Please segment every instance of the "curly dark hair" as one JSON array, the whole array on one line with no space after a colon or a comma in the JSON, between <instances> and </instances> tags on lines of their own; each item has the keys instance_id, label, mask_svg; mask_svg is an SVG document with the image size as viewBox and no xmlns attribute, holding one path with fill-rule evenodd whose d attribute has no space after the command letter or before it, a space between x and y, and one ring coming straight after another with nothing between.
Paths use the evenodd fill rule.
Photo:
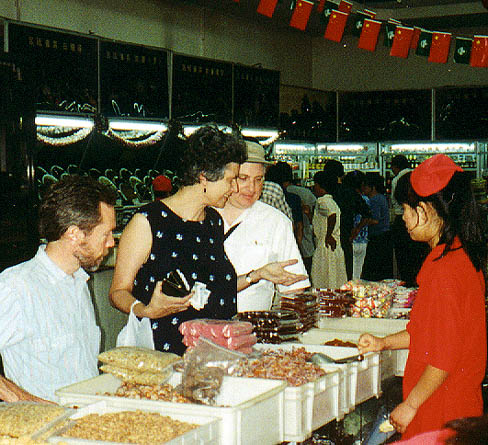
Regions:
<instances>
[{"instance_id":1,"label":"curly dark hair","mask_svg":"<svg viewBox=\"0 0 488 445\"><path fill-rule=\"evenodd\" d=\"M399 179L395 191L395 199L401 204L408 204L413 210L422 202L430 203L443 221L442 233L439 242L446 245L442 255L446 255L451 249L455 236L459 237L463 248L469 257L477 271L482 270L485 265L488 251L485 233L486 233L485 223L481 217L478 205L474 197L468 172L455 172L447 185L438 192L426 197L420 197L414 190L410 182L411 173L407 172Z\"/></svg>"},{"instance_id":2,"label":"curly dark hair","mask_svg":"<svg viewBox=\"0 0 488 445\"><path fill-rule=\"evenodd\" d=\"M68 228L73 225L88 233L101 221L99 204L103 202L111 206L115 205L117 197L115 191L88 176L70 175L49 186L42 199L39 210L39 234L49 242L59 240Z\"/></svg>"},{"instance_id":3,"label":"curly dark hair","mask_svg":"<svg viewBox=\"0 0 488 445\"><path fill-rule=\"evenodd\" d=\"M247 157L247 153L245 143L232 134L225 133L214 126L206 126L200 128L187 138L183 153L179 164L176 171L177 181L180 186L188 186L198 183L201 173L210 181L214 182L223 178L227 164L234 162L240 164L244 163Z\"/></svg>"}]
</instances>

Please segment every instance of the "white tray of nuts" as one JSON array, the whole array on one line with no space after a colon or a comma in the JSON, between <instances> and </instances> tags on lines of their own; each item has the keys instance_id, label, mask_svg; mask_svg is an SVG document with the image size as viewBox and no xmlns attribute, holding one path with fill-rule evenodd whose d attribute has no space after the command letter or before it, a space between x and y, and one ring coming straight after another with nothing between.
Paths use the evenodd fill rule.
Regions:
<instances>
[{"instance_id":1,"label":"white tray of nuts","mask_svg":"<svg viewBox=\"0 0 488 445\"><path fill-rule=\"evenodd\" d=\"M168 410L150 408L146 409L142 408L136 410L110 406L104 400L81 408L68 418L68 422L47 439L52 443L83 444L90 444L101 443L122 445L128 443L145 445L162 443L171 445L210 444L218 443L219 437L219 420L213 417L208 416L184 414L175 414Z\"/></svg>"}]
</instances>

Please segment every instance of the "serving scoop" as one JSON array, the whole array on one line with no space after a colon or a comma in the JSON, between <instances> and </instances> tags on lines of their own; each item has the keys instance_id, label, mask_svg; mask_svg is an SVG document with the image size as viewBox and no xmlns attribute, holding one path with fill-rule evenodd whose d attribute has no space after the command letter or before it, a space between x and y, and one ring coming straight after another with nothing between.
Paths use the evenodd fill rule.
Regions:
<instances>
[{"instance_id":1,"label":"serving scoop","mask_svg":"<svg viewBox=\"0 0 488 445\"><path fill-rule=\"evenodd\" d=\"M335 359L331 357L326 354L319 352L312 354L310 361L318 366L330 364L345 364L350 363L356 361L362 361L365 357L361 354L359 354L352 356L340 359Z\"/></svg>"}]
</instances>

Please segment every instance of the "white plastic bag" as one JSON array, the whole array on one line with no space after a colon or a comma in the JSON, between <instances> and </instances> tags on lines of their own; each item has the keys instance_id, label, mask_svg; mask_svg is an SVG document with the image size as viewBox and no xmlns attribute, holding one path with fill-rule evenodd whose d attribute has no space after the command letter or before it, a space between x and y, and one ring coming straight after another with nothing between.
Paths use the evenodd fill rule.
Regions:
<instances>
[{"instance_id":1,"label":"white plastic bag","mask_svg":"<svg viewBox=\"0 0 488 445\"><path fill-rule=\"evenodd\" d=\"M150 319L145 317L140 320L137 318L133 312L133 306L140 302L136 300L131 306L127 324L120 332L117 337L116 344L117 347L122 346L133 346L142 347L154 350L155 349Z\"/></svg>"}]
</instances>

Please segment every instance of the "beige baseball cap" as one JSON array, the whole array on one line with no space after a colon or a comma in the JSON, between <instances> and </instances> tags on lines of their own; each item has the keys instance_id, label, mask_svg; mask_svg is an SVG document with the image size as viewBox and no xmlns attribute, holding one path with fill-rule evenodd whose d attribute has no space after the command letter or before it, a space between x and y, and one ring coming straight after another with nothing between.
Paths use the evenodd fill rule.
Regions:
<instances>
[{"instance_id":1,"label":"beige baseball cap","mask_svg":"<svg viewBox=\"0 0 488 445\"><path fill-rule=\"evenodd\" d=\"M247 150L247 158L245 162L258 163L268 165L272 164L272 162L265 160L265 155L264 148L259 144L255 142L249 141L245 141L246 146Z\"/></svg>"}]
</instances>

